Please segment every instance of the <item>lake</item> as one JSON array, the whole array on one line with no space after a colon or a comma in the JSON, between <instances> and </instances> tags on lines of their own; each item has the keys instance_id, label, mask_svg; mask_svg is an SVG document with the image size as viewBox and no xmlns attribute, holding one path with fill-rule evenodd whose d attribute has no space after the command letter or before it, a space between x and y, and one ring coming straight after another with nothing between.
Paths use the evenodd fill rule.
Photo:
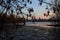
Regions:
<instances>
[{"instance_id":1,"label":"lake","mask_svg":"<svg viewBox=\"0 0 60 40\"><path fill-rule=\"evenodd\" d=\"M26 22L26 25L31 26L35 26L44 27L51 28L55 26L46 26L49 25L53 25L57 24L57 22L53 23L55 22ZM60 24L60 23L59 22L59 24ZM58 26L57 25L57 27L58 27Z\"/></svg>"}]
</instances>

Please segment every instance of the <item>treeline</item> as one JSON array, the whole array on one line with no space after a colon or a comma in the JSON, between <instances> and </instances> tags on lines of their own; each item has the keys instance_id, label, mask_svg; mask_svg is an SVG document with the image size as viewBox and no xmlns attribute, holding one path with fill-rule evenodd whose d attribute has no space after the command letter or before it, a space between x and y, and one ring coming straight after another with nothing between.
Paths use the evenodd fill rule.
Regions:
<instances>
[{"instance_id":1,"label":"treeline","mask_svg":"<svg viewBox=\"0 0 60 40\"><path fill-rule=\"evenodd\" d=\"M60 22L60 19L35 19L34 21L37 22ZM34 20L29 20L26 22L34 22L32 21Z\"/></svg>"},{"instance_id":2,"label":"treeline","mask_svg":"<svg viewBox=\"0 0 60 40\"><path fill-rule=\"evenodd\" d=\"M25 20L24 16L23 18L19 17L17 17L17 15L12 14L8 15L1 13L0 14L0 23L20 23L24 21Z\"/></svg>"}]
</instances>

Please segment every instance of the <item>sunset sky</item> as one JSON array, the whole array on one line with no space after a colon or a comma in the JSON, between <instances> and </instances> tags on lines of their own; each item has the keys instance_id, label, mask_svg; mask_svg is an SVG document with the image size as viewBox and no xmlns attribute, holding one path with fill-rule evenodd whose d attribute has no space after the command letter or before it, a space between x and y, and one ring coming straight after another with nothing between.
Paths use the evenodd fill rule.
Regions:
<instances>
[{"instance_id":1,"label":"sunset sky","mask_svg":"<svg viewBox=\"0 0 60 40\"><path fill-rule=\"evenodd\" d=\"M46 15L45 17L43 13L37 13L33 15L36 17L36 19L40 19L38 18L43 19L50 19L52 17L56 16L55 12L54 14L53 11L50 11L49 17L48 15L46 18ZM29 17L29 20L31 20L31 17ZM45 11L45 13L46 13L46 12Z\"/></svg>"},{"instance_id":2,"label":"sunset sky","mask_svg":"<svg viewBox=\"0 0 60 40\"><path fill-rule=\"evenodd\" d=\"M47 19L51 18L51 16L45 17L44 14L44 12L45 14L47 10L45 9L48 4L43 3L43 5L41 6L37 4L39 3L38 0L32 0L32 4L27 4L27 7L33 7L34 11L32 14L38 19L40 17L42 19ZM23 9L24 13L28 13L29 12L25 9ZM51 0L46 0L45 2L51 3ZM54 14L53 15L55 14L52 12L51 11L50 15Z\"/></svg>"}]
</instances>

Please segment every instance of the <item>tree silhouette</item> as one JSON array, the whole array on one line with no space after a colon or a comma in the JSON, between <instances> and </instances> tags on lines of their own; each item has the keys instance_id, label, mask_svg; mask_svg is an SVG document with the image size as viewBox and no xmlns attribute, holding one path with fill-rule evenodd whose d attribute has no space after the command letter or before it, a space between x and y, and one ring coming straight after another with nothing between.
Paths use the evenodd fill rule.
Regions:
<instances>
[{"instance_id":1,"label":"tree silhouette","mask_svg":"<svg viewBox=\"0 0 60 40\"><path fill-rule=\"evenodd\" d=\"M5 8L8 12L9 9L10 11L12 7L16 8L16 9L20 10L25 7L27 8L29 8L25 6L27 6L27 2L28 3L32 4L32 1L28 0L27 1L23 0L1 0L0 2L0 6ZM24 6L19 6L22 5ZM26 3L23 3L24 2ZM19 5L19 3L20 3L20 4ZM15 5L17 6L14 6ZM14 10L15 10L15 9L14 8Z\"/></svg>"},{"instance_id":2,"label":"tree silhouette","mask_svg":"<svg viewBox=\"0 0 60 40\"><path fill-rule=\"evenodd\" d=\"M18 10L20 15L21 14L24 15L22 14L26 15L28 14L23 13L22 9L27 8L28 13L29 12L30 15L32 11L33 13L33 8L31 9L28 7L27 7L27 3L32 4L32 1L30 0L0 0L0 9L1 7L0 12L0 25L1 23L0 29L2 30L4 22L5 23L16 23L26 20L23 18L24 19L19 18L15 18L14 15L15 11L17 13ZM10 14L9 16L7 15ZM30 10L28 10L29 8Z\"/></svg>"},{"instance_id":3,"label":"tree silhouette","mask_svg":"<svg viewBox=\"0 0 60 40\"><path fill-rule=\"evenodd\" d=\"M50 5L50 6L55 14L57 15L57 18L60 14L60 0L57 0L51 1L51 3L46 2L43 0L38 1L42 4L44 3ZM46 9L48 9L47 7ZM52 4L52 2L53 2L53 3ZM41 6L42 6L42 5L41 4Z\"/></svg>"},{"instance_id":4,"label":"tree silhouette","mask_svg":"<svg viewBox=\"0 0 60 40\"><path fill-rule=\"evenodd\" d=\"M27 7L27 3L32 4L32 1L31 0L2 0L0 2L1 9L0 10L2 11L0 13L7 15L9 13L9 11L11 12L12 16L15 11L18 14L17 11L19 11L20 14L25 14L27 16L27 14L25 14L22 10L22 9L27 8L27 11L29 12L28 17L31 17L32 14L31 14L31 12L34 12L34 9L32 8ZM54 3L48 3L48 2L45 2L46 0L38 0L39 3L38 3L39 5L42 6L44 2L45 4L47 4L52 7L52 10L54 11L54 13L56 13L57 16L59 16L60 12L59 12L60 9L59 7L60 7L60 5L59 5L59 0L55 0ZM49 15L50 12L49 10L47 11L47 15L46 14L44 14L46 16ZM46 9L48 9L48 7ZM54 4L54 3L56 3ZM58 11L56 12L56 11ZM1 9L2 9L2 10Z\"/></svg>"}]
</instances>

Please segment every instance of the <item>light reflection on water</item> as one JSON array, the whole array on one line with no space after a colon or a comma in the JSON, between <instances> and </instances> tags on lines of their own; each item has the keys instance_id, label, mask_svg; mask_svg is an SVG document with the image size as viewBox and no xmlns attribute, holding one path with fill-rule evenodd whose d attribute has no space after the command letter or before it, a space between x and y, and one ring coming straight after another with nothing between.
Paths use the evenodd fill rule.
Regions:
<instances>
[{"instance_id":1,"label":"light reflection on water","mask_svg":"<svg viewBox=\"0 0 60 40\"><path fill-rule=\"evenodd\" d=\"M45 25L52 24L52 22L28 22L25 24L36 24Z\"/></svg>"},{"instance_id":2,"label":"light reflection on water","mask_svg":"<svg viewBox=\"0 0 60 40\"><path fill-rule=\"evenodd\" d=\"M41 27L52 28L54 26L46 26L49 25L53 25L54 22L27 22L26 25L33 26L37 26Z\"/></svg>"}]
</instances>

